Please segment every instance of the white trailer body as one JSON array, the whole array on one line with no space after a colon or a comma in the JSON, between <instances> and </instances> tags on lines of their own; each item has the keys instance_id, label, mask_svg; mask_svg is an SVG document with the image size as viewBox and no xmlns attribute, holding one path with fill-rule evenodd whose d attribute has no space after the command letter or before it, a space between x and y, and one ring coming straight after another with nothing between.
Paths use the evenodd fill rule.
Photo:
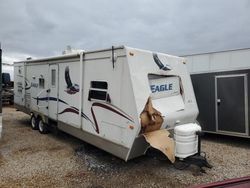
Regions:
<instances>
[{"instance_id":1,"label":"white trailer body","mask_svg":"<svg viewBox=\"0 0 250 188\"><path fill-rule=\"evenodd\" d=\"M164 119L160 129L172 129L176 126L195 122L198 112L196 101L190 77L186 68L185 59L160 53L153 53L149 51L141 50L122 46L109 49L68 54L56 57L18 62L14 64L14 86L15 95L14 100L16 108L43 120L48 125L55 124L57 128L81 139L119 157L126 160L139 156L145 153L149 145L141 134L140 114L141 114L149 97L152 97L152 103L154 108L161 112Z\"/></svg>"}]
</instances>

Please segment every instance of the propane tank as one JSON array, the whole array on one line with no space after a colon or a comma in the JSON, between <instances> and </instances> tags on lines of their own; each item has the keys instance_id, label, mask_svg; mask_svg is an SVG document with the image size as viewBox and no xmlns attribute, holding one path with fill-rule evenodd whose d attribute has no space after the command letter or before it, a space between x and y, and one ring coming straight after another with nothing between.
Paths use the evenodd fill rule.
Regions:
<instances>
[{"instance_id":1,"label":"propane tank","mask_svg":"<svg viewBox=\"0 0 250 188\"><path fill-rule=\"evenodd\" d=\"M197 153L198 151L198 136L196 133L199 131L201 131L201 127L198 125L194 123L188 123L190 124L185 124L177 126L174 129L175 148L175 156L181 159L191 156Z\"/></svg>"}]
</instances>

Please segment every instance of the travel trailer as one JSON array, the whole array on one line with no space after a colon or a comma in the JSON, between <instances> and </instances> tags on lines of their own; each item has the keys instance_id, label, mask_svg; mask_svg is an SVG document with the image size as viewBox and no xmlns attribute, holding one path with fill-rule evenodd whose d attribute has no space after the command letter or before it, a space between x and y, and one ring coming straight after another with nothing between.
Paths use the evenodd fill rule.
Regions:
<instances>
[{"instance_id":1,"label":"travel trailer","mask_svg":"<svg viewBox=\"0 0 250 188\"><path fill-rule=\"evenodd\" d=\"M61 56L39 59L31 59L14 63L14 102L17 109L31 115L31 127L38 130L42 133L47 133L50 127L54 127L81 139L127 161L128 160L144 154L150 145L157 148L157 144L165 144L164 148L158 145L160 149L172 150L176 157L183 158L190 156L198 152L198 144L196 132L201 128L195 123L198 112L196 101L190 77L186 67L184 58L127 47L121 46L107 49L92 51L79 51L68 50ZM176 128L174 144L171 140L164 141L169 134L168 132Z\"/></svg>"},{"instance_id":2,"label":"travel trailer","mask_svg":"<svg viewBox=\"0 0 250 188\"><path fill-rule=\"evenodd\" d=\"M205 132L250 138L250 113L249 109L250 105L249 92L250 94L250 82L249 78L250 70L250 48L245 49L239 49L226 51L205 53L188 55L183 56L187 59L187 66L190 73L200 113L199 112L198 120L200 124Z\"/></svg>"}]
</instances>

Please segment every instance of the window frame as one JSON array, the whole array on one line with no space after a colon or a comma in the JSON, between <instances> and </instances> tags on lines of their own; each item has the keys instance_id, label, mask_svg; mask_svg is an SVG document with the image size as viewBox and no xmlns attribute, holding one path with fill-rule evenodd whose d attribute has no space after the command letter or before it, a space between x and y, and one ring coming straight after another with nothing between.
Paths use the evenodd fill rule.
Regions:
<instances>
[{"instance_id":1,"label":"window frame","mask_svg":"<svg viewBox=\"0 0 250 188\"><path fill-rule=\"evenodd\" d=\"M90 101L94 100L95 101L102 101L109 102L110 98L109 100L108 87L108 82L106 81L91 81L90 84L89 92L88 96L88 100ZM105 95L105 99L100 97L97 97L99 92L100 93L102 92L106 94L103 95ZM104 84L105 85L100 85L100 84ZM93 96L96 94L97 96ZM98 95L100 96L102 95Z\"/></svg>"},{"instance_id":2,"label":"window frame","mask_svg":"<svg viewBox=\"0 0 250 188\"><path fill-rule=\"evenodd\" d=\"M56 78L56 69L51 69L51 84L50 82L51 86L52 87L56 87L56 83L57 85L56 81L57 83Z\"/></svg>"},{"instance_id":3,"label":"window frame","mask_svg":"<svg viewBox=\"0 0 250 188\"><path fill-rule=\"evenodd\" d=\"M38 82L39 86L39 89L44 89L45 87L45 79L41 77L38 79L39 84ZM43 80L43 82L40 81ZM42 83L42 84L41 85L41 83Z\"/></svg>"}]
</instances>

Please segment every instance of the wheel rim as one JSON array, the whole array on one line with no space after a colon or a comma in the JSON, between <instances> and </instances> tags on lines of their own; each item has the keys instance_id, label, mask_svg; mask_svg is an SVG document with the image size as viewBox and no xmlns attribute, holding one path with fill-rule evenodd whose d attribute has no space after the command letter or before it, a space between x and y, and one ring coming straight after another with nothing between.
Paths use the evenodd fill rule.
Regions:
<instances>
[{"instance_id":1,"label":"wheel rim","mask_svg":"<svg viewBox=\"0 0 250 188\"><path fill-rule=\"evenodd\" d=\"M32 116L31 123L32 128L35 128L36 126L36 121L34 116Z\"/></svg>"},{"instance_id":2,"label":"wheel rim","mask_svg":"<svg viewBox=\"0 0 250 188\"><path fill-rule=\"evenodd\" d=\"M42 120L40 120L39 123L39 129L42 133L44 128Z\"/></svg>"}]
</instances>

